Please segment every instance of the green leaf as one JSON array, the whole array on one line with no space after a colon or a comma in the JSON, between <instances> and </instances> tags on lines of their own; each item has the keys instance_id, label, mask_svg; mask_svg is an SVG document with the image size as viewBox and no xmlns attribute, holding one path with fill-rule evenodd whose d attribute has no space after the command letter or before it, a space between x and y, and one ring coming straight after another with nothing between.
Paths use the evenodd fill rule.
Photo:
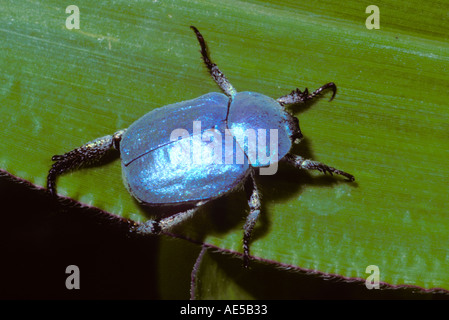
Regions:
<instances>
[{"instance_id":1,"label":"green leaf","mask_svg":"<svg viewBox=\"0 0 449 320\"><path fill-rule=\"evenodd\" d=\"M378 265L381 281L389 284L449 289L447 235L449 228L447 175L449 119L447 110L449 73L449 4L433 1L424 4L418 1L377 1L380 12L380 30L365 28L366 6L352 0L343 2L249 1L200 1L102 2L76 1L80 11L80 29L67 30L65 6L58 1L9 2L0 8L0 59L1 141L0 168L40 186L44 186L52 155L67 152L89 141L126 127L150 110L218 90L200 59L198 44L189 26L193 24L203 33L213 59L239 91L256 91L277 98L297 87L315 89L331 80L339 86L336 98L329 104L327 95L311 104L290 108L300 121L305 140L294 148L294 152L354 174L357 183L348 183L337 177L323 177L320 173L303 172L281 165L276 176L257 176L264 202L263 216L259 222L251 246L251 252L256 259L288 267L344 277L365 279L367 265ZM140 221L149 216L129 195L122 184L120 161L111 161L101 166L87 168L62 176L58 181L58 193L117 215ZM206 207L177 232L229 252L241 252L242 227L247 210L245 192L238 192Z\"/></svg>"}]
</instances>

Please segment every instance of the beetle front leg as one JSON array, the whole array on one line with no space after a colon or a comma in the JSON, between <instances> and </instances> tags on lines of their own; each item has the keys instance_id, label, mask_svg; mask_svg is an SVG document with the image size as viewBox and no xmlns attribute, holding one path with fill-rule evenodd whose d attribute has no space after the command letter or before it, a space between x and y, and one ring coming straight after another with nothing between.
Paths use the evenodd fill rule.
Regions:
<instances>
[{"instance_id":1,"label":"beetle front leg","mask_svg":"<svg viewBox=\"0 0 449 320\"><path fill-rule=\"evenodd\" d=\"M204 39L202 35L196 27L192 26L190 28L195 32L201 48L201 54L204 62L209 70L210 73L215 82L216 82L227 96L232 98L237 92L230 82L228 80L225 75L221 72L217 65L211 61L207 51L207 47Z\"/></svg>"},{"instance_id":2,"label":"beetle front leg","mask_svg":"<svg viewBox=\"0 0 449 320\"><path fill-rule=\"evenodd\" d=\"M244 227L243 248L244 252L243 257L243 267L248 268L250 256L249 255L249 243L253 229L259 217L261 209L261 204L260 195L256 183L254 176L254 171L251 174L252 189L253 189L250 197L248 201L249 209L250 207L250 212L247 217Z\"/></svg>"},{"instance_id":3,"label":"beetle front leg","mask_svg":"<svg viewBox=\"0 0 449 320\"><path fill-rule=\"evenodd\" d=\"M350 181L355 181L355 177L350 174L335 168L331 167L319 162L311 160L306 159L298 155L287 154L284 158L287 162L298 168L302 169L313 170L317 170L323 173L329 172L332 176L333 173L344 176Z\"/></svg>"},{"instance_id":4,"label":"beetle front leg","mask_svg":"<svg viewBox=\"0 0 449 320\"><path fill-rule=\"evenodd\" d=\"M119 150L119 146L122 135L127 130L121 130L112 135L110 135L99 138L87 143L80 147L62 155L54 155L51 160L55 161L49 171L47 178L47 188L53 196L56 196L56 180L57 176L69 171L82 167L82 166L98 162L113 148Z\"/></svg>"},{"instance_id":5,"label":"beetle front leg","mask_svg":"<svg viewBox=\"0 0 449 320\"><path fill-rule=\"evenodd\" d=\"M310 94L307 88L306 87L303 93L298 87L296 90L294 90L289 94L281 97L276 100L279 103L283 106L288 104L292 104L303 103L314 98L324 90L330 88L332 89L333 93L331 98L329 101L333 100L336 94L337 88L333 81L322 86Z\"/></svg>"}]
</instances>

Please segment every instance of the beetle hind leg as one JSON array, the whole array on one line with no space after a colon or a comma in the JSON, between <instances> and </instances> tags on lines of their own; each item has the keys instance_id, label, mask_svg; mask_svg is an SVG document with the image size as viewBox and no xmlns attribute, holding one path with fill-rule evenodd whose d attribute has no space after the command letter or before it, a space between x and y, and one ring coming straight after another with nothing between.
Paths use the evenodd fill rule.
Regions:
<instances>
[{"instance_id":1,"label":"beetle hind leg","mask_svg":"<svg viewBox=\"0 0 449 320\"><path fill-rule=\"evenodd\" d=\"M56 178L63 173L79 168L86 165L98 162L113 148L119 150L119 146L122 135L126 130L121 130L112 135L110 135L99 138L87 143L82 146L62 155L54 155L51 160L55 161L49 171L47 178L47 188L52 196L56 196Z\"/></svg>"},{"instance_id":2,"label":"beetle hind leg","mask_svg":"<svg viewBox=\"0 0 449 320\"><path fill-rule=\"evenodd\" d=\"M317 170L323 173L337 174L346 177L350 181L355 181L355 177L350 174L335 168L331 167L319 162L311 160L306 159L298 155L287 154L284 158L287 162L300 169Z\"/></svg>"},{"instance_id":3,"label":"beetle hind leg","mask_svg":"<svg viewBox=\"0 0 449 320\"><path fill-rule=\"evenodd\" d=\"M207 51L207 47L204 39L202 35L196 27L192 26L190 28L194 31L201 47L201 54L204 62L209 70L210 73L215 82L216 82L226 95L232 98L237 92L230 82L228 80L225 75L221 72L216 64L211 61Z\"/></svg>"},{"instance_id":4,"label":"beetle hind leg","mask_svg":"<svg viewBox=\"0 0 449 320\"><path fill-rule=\"evenodd\" d=\"M250 210L250 212L247 217L244 225L243 250L244 250L243 257L243 267L248 268L250 258L249 251L249 242L255 225L259 217L261 210L261 199L259 191L257 187L253 171L251 174L252 192L249 198L248 203Z\"/></svg>"},{"instance_id":5,"label":"beetle hind leg","mask_svg":"<svg viewBox=\"0 0 449 320\"><path fill-rule=\"evenodd\" d=\"M151 234L158 234L162 232L167 231L173 227L183 222L192 217L201 205L205 204L205 202L199 202L195 207L169 216L160 220L149 220L144 223L136 225L132 231L138 234L144 235Z\"/></svg>"}]
</instances>

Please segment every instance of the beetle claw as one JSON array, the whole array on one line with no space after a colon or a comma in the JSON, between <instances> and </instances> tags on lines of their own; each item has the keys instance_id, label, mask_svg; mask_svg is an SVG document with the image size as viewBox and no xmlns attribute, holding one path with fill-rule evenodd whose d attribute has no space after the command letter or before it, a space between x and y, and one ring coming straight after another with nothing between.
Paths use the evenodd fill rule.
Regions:
<instances>
[{"instance_id":1,"label":"beetle claw","mask_svg":"<svg viewBox=\"0 0 449 320\"><path fill-rule=\"evenodd\" d=\"M52 156L51 160L54 161L58 161L63 159L64 157L64 155L56 155Z\"/></svg>"}]
</instances>

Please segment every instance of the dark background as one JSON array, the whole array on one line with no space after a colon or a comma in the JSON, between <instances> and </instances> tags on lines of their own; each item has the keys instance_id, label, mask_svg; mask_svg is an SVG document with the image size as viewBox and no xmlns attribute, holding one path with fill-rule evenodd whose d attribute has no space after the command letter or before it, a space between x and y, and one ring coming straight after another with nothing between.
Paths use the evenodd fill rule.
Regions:
<instances>
[{"instance_id":1,"label":"dark background","mask_svg":"<svg viewBox=\"0 0 449 320\"><path fill-rule=\"evenodd\" d=\"M74 201L67 199L56 201L49 196L45 190L0 171L0 194L2 206L0 230L0 250L2 258L0 265L0 299L189 299L190 273L189 268L183 270L173 266L173 275L179 279L178 295L163 296L158 288L165 283L160 283L158 268L162 265L159 261L159 237L138 237L130 236L129 229L131 222L112 216L96 208L84 207ZM273 266L254 262L250 271L242 271L240 259L218 253L209 252L207 258L212 259L231 274L245 273L240 285L258 299L448 299L447 293L438 291L424 292L417 288L398 288L394 289L384 286L379 290L367 290L364 284L358 281L351 282L298 272L287 272L278 270ZM65 286L66 278L70 275L65 273L66 267L73 264L80 268L80 290L68 290ZM193 266L196 257L192 256L186 263ZM180 259L185 259L187 255L180 252ZM192 252L199 253L199 247Z\"/></svg>"}]
</instances>

